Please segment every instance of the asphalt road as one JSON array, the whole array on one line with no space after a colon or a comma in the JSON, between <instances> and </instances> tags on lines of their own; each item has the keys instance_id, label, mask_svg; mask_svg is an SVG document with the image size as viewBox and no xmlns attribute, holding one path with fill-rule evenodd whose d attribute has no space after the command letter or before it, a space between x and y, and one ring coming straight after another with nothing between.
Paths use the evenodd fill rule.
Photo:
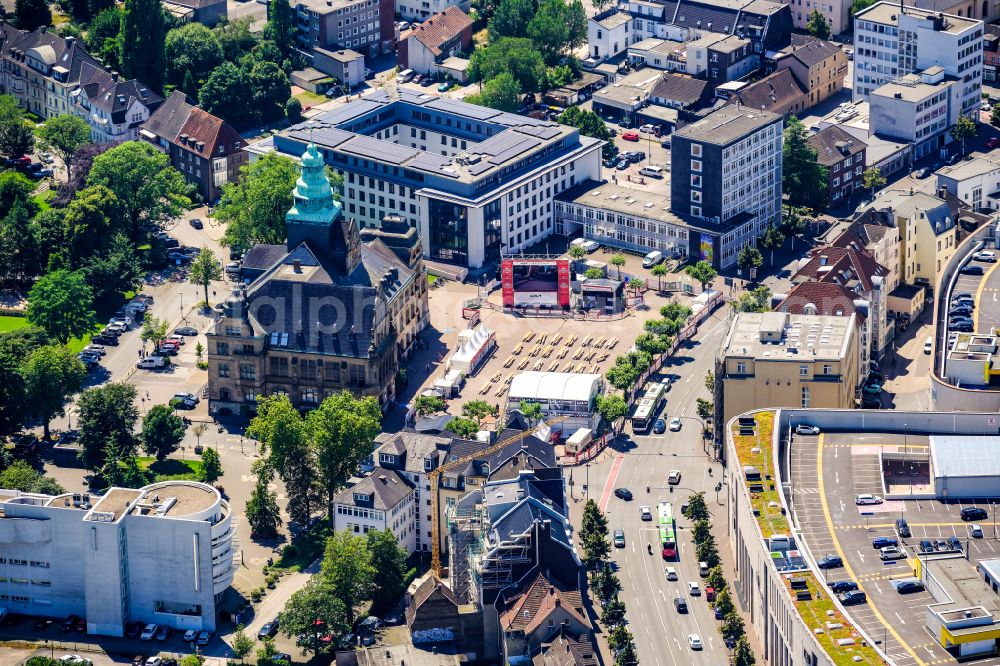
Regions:
<instances>
[{"instance_id":1,"label":"asphalt road","mask_svg":"<svg viewBox=\"0 0 1000 666\"><path fill-rule=\"evenodd\" d=\"M675 380L662 415L663 419L682 416L682 430L661 435L634 436L618 451L606 453L586 470L578 469L575 490L578 497L584 489L581 485L589 479L588 493L606 506L610 530L624 529L627 547L613 550L612 557L622 583L630 630L634 635L641 663L662 666L726 663L727 655L714 615L704 596L692 597L686 593L687 581L697 581L703 590L705 581L700 578L688 521L679 515L680 504L693 491L705 491L717 523L724 519L725 509L716 504L713 491L716 477L722 478L719 465L711 462L703 451L700 425L696 418L696 398L707 396L704 379L729 323L728 310L721 310L702 325L701 332L689 346L678 351L674 363L664 370ZM680 558L679 562L664 562L660 555L655 523L640 521L639 506L649 506L654 512L659 501L673 501ZM615 487L629 487L634 494L634 501L626 502L614 497L612 492ZM668 489L667 476L674 468L682 472L681 482L672 494ZM689 614L678 614L674 609L672 598L682 596L688 600ZM705 649L695 652L688 647L687 636L693 632L701 637ZM665 566L677 568L678 581L665 581ZM646 546L653 543L653 555L649 555ZM708 474L709 467L714 468L714 477Z\"/></svg>"}]
</instances>

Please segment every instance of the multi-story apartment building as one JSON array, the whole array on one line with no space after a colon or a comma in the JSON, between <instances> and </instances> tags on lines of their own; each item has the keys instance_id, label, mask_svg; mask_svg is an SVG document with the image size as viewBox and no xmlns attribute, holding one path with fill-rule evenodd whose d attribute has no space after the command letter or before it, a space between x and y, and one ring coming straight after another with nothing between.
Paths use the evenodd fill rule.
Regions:
<instances>
[{"instance_id":1,"label":"multi-story apartment building","mask_svg":"<svg viewBox=\"0 0 1000 666\"><path fill-rule=\"evenodd\" d=\"M300 124L248 148L255 155L272 150L298 156L309 141L314 140L328 164L344 174L343 202L346 215L362 226L376 226L387 214L399 215L419 229L425 259L477 268L518 252L556 232L552 204L556 195L587 179L600 179L602 141L583 136L574 128L401 88L393 91L377 91L312 118L309 124Z\"/></svg>"},{"instance_id":2,"label":"multi-story apartment building","mask_svg":"<svg viewBox=\"0 0 1000 666\"><path fill-rule=\"evenodd\" d=\"M1000 161L990 154L982 156L976 156L971 159L962 161L950 166L944 166L936 172L938 189L944 187L947 191L975 211L984 210L995 211L1000 209Z\"/></svg>"},{"instance_id":3,"label":"multi-story apartment building","mask_svg":"<svg viewBox=\"0 0 1000 666\"><path fill-rule=\"evenodd\" d=\"M344 490L334 498L334 531L346 531L355 535L363 535L373 530L390 530L400 545L409 555L416 551L416 534L420 526L417 520L416 511L417 504L415 490L409 481L393 470L379 467L357 483Z\"/></svg>"},{"instance_id":4,"label":"multi-story apartment building","mask_svg":"<svg viewBox=\"0 0 1000 666\"><path fill-rule=\"evenodd\" d=\"M88 634L123 636L126 625L133 622L152 623L177 629L216 630L216 606L233 580L233 537L235 528L230 507L215 488L205 484L186 481L167 481L135 489L113 487L100 496L83 493L67 493L55 496L0 489L0 605L12 613L44 617L65 617L72 614L86 619Z\"/></svg>"},{"instance_id":5,"label":"multi-story apartment building","mask_svg":"<svg viewBox=\"0 0 1000 666\"><path fill-rule=\"evenodd\" d=\"M147 141L169 155L172 164L190 182L195 184L205 201L214 202L219 199L224 183L238 181L240 168L247 163L247 154L244 149L244 141L237 131L224 121L189 103L184 92L175 90L159 107L143 125L138 134L140 139Z\"/></svg>"},{"instance_id":6,"label":"multi-story apartment building","mask_svg":"<svg viewBox=\"0 0 1000 666\"><path fill-rule=\"evenodd\" d=\"M854 408L857 388L862 380L859 368L859 328L856 315L852 313L848 316L799 315L782 312L736 313L716 361L716 427L722 426L736 415L761 407Z\"/></svg>"},{"instance_id":7,"label":"multi-story apartment building","mask_svg":"<svg viewBox=\"0 0 1000 666\"><path fill-rule=\"evenodd\" d=\"M775 58L775 66L776 70L789 69L807 93L807 106L811 107L820 103L843 90L848 68L847 58L842 48L836 43L793 34L791 45L782 50Z\"/></svg>"},{"instance_id":8,"label":"multi-story apartment building","mask_svg":"<svg viewBox=\"0 0 1000 666\"><path fill-rule=\"evenodd\" d=\"M917 191L895 190L882 190L865 209L874 211L889 224L898 228L900 236L899 275L902 283L933 287L939 273L957 251L957 213L943 196L937 196Z\"/></svg>"},{"instance_id":9,"label":"multi-story apartment building","mask_svg":"<svg viewBox=\"0 0 1000 666\"><path fill-rule=\"evenodd\" d=\"M771 309L783 313L846 317L855 315L859 333L859 379L866 375L863 369L870 368L872 341L872 327L871 304L859 294L836 282L821 282L805 281L797 284L785 295L776 295L774 299L780 301Z\"/></svg>"},{"instance_id":10,"label":"multi-story apartment building","mask_svg":"<svg viewBox=\"0 0 1000 666\"><path fill-rule=\"evenodd\" d=\"M913 158L918 159L935 152L954 139L948 130L956 123L961 114L961 98L963 86L957 78L944 76L943 68L936 66L919 73L904 75L894 82L885 84L875 89L869 96L869 117L872 131L879 135L913 144Z\"/></svg>"},{"instance_id":11,"label":"multi-story apartment building","mask_svg":"<svg viewBox=\"0 0 1000 666\"><path fill-rule=\"evenodd\" d=\"M845 199L850 201L855 191L862 187L866 156L867 144L857 139L837 125L831 125L808 137L807 142L811 148L817 152L816 161L827 169L828 193L829 200L832 206L839 206Z\"/></svg>"},{"instance_id":12,"label":"multi-story apartment building","mask_svg":"<svg viewBox=\"0 0 1000 666\"><path fill-rule=\"evenodd\" d=\"M390 48L395 37L393 0L289 0L293 5L295 16L296 42L304 51L309 52L318 47L328 50L353 49L371 58L383 53Z\"/></svg>"},{"instance_id":13,"label":"multi-story apartment building","mask_svg":"<svg viewBox=\"0 0 1000 666\"><path fill-rule=\"evenodd\" d=\"M395 14L404 20L412 22L420 22L435 14L442 13L450 7L455 7L467 14L471 9L471 0L395 0Z\"/></svg>"},{"instance_id":14,"label":"multi-story apartment building","mask_svg":"<svg viewBox=\"0 0 1000 666\"><path fill-rule=\"evenodd\" d=\"M808 21L814 11L819 11L826 21L831 35L837 35L850 31L850 12L852 4L851 0L780 0L785 4L789 5L795 28L804 31L808 30Z\"/></svg>"},{"instance_id":15,"label":"multi-story apartment building","mask_svg":"<svg viewBox=\"0 0 1000 666\"><path fill-rule=\"evenodd\" d=\"M738 251L747 244L752 244L769 224L780 222L782 189L782 119L779 115L737 105L728 105L672 134L670 186L672 211L730 229L719 236L689 238L689 247L698 249L698 258L709 260L724 268L735 263Z\"/></svg>"},{"instance_id":16,"label":"multi-story apartment building","mask_svg":"<svg viewBox=\"0 0 1000 666\"><path fill-rule=\"evenodd\" d=\"M85 119L91 127L91 137L94 142L118 142L138 139L140 127L163 102L163 98L151 91L138 80L120 81L118 74L86 62L81 65L79 90L74 94L75 111Z\"/></svg>"},{"instance_id":17,"label":"multi-story apartment building","mask_svg":"<svg viewBox=\"0 0 1000 666\"><path fill-rule=\"evenodd\" d=\"M444 12L437 14L401 34L397 46L399 64L400 68L407 68L422 74L436 74L439 70L439 66L449 58L471 51L473 20L457 7L449 7Z\"/></svg>"},{"instance_id":18,"label":"multi-story apartment building","mask_svg":"<svg viewBox=\"0 0 1000 666\"><path fill-rule=\"evenodd\" d=\"M901 284L900 257L900 232L898 228L885 223L881 215L876 211L869 209L853 220L831 230L829 245L836 247L846 248L867 254L878 264L890 270L885 277L887 288L890 293Z\"/></svg>"},{"instance_id":19,"label":"multi-story apartment building","mask_svg":"<svg viewBox=\"0 0 1000 666\"><path fill-rule=\"evenodd\" d=\"M312 143L301 158L302 174L295 187L293 208L286 214L287 244L253 246L244 258L243 277L250 284L227 299L220 316L208 333L209 410L214 414L253 412L259 395L286 394L297 408L310 409L335 392L347 390L359 395L376 397L383 406L395 398L396 374L428 321L427 286L424 271L411 269L379 240L362 245L355 222L343 215L341 205L334 201L323 158Z\"/></svg>"},{"instance_id":20,"label":"multi-story apartment building","mask_svg":"<svg viewBox=\"0 0 1000 666\"><path fill-rule=\"evenodd\" d=\"M974 118L980 105L983 64L983 39L984 29L982 21L934 11L905 6L892 2L878 2L855 16L853 98L867 100L876 88L897 81L905 75L924 71L936 66L941 67L944 75L957 80L958 113Z\"/></svg>"},{"instance_id":21,"label":"multi-story apartment building","mask_svg":"<svg viewBox=\"0 0 1000 666\"><path fill-rule=\"evenodd\" d=\"M19 30L0 20L0 93L12 95L22 107L44 119L64 114L74 113L75 100L74 93L79 88L81 71L85 63L95 68L101 68L101 64L85 50L82 43L73 37L60 37L43 27L29 32Z\"/></svg>"}]
</instances>

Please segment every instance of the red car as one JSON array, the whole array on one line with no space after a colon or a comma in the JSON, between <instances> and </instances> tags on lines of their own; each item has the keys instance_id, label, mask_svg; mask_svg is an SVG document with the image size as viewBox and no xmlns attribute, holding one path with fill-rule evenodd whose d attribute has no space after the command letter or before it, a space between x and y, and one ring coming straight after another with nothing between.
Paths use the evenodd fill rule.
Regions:
<instances>
[{"instance_id":1,"label":"red car","mask_svg":"<svg viewBox=\"0 0 1000 666\"><path fill-rule=\"evenodd\" d=\"M631 141L638 142L639 140L639 133L630 131L622 133L622 139L627 141Z\"/></svg>"},{"instance_id":2,"label":"red car","mask_svg":"<svg viewBox=\"0 0 1000 666\"><path fill-rule=\"evenodd\" d=\"M990 139L984 144L987 149L994 149L1000 147L1000 137L995 137Z\"/></svg>"}]
</instances>

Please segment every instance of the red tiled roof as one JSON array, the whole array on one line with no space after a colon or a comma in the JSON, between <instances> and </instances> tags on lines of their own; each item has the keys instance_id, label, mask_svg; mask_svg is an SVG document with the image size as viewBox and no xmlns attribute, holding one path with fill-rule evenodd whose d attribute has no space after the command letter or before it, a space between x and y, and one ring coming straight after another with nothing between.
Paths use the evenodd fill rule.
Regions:
<instances>
[{"instance_id":1,"label":"red tiled roof","mask_svg":"<svg viewBox=\"0 0 1000 666\"><path fill-rule=\"evenodd\" d=\"M854 302L859 296L842 285L832 282L804 282L796 286L792 290L780 304L773 309L777 311L795 314L806 314L806 306L814 306L815 314L830 316L847 316L853 313L857 314L859 322L864 321L865 317L864 313L857 310Z\"/></svg>"},{"instance_id":2,"label":"red tiled roof","mask_svg":"<svg viewBox=\"0 0 1000 666\"><path fill-rule=\"evenodd\" d=\"M441 46L445 43L459 34L473 23L469 16L455 6L450 6L445 11L434 15L421 24L401 34L400 41L414 37L419 41L436 56L442 53Z\"/></svg>"},{"instance_id":3,"label":"red tiled roof","mask_svg":"<svg viewBox=\"0 0 1000 666\"><path fill-rule=\"evenodd\" d=\"M868 254L845 248L828 246L819 249L807 263L801 267L793 278L801 276L815 281L836 283L849 288L857 282L865 292L873 288L873 277L885 277L890 271L878 263Z\"/></svg>"},{"instance_id":4,"label":"red tiled roof","mask_svg":"<svg viewBox=\"0 0 1000 666\"><path fill-rule=\"evenodd\" d=\"M572 617L585 627L589 628L590 624L584 615L580 591L563 590L540 573L528 587L512 601L507 610L501 615L500 622L505 631L516 631L526 633L531 633L541 626L555 609L561 607Z\"/></svg>"}]
</instances>

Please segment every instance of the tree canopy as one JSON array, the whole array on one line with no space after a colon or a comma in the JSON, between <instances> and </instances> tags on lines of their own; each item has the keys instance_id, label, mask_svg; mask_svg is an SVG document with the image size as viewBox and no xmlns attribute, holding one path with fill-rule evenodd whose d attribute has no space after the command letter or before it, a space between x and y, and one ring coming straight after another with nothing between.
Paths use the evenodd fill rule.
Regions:
<instances>
[{"instance_id":1,"label":"tree canopy","mask_svg":"<svg viewBox=\"0 0 1000 666\"><path fill-rule=\"evenodd\" d=\"M166 77L168 82L177 85L183 84L185 75L189 72L196 81L203 81L224 59L223 49L215 32L201 23L193 22L169 31L165 39L165 58L167 65Z\"/></svg>"},{"instance_id":2,"label":"tree canopy","mask_svg":"<svg viewBox=\"0 0 1000 666\"><path fill-rule=\"evenodd\" d=\"M806 29L811 35L819 39L824 40L828 39L830 35L830 27L828 21L818 9L814 9L809 15L807 20Z\"/></svg>"},{"instance_id":3,"label":"tree canopy","mask_svg":"<svg viewBox=\"0 0 1000 666\"><path fill-rule=\"evenodd\" d=\"M49 433L49 424L53 418L64 413L64 406L67 398L81 390L86 376L86 371L81 361L64 346L43 346L34 350L24 363L21 372L24 383L24 404L26 411L36 416L43 424L46 439Z\"/></svg>"},{"instance_id":4,"label":"tree canopy","mask_svg":"<svg viewBox=\"0 0 1000 666\"><path fill-rule=\"evenodd\" d=\"M125 0L122 19L119 62L124 76L130 79L137 79L156 91L163 91L164 73L165 19L163 10L159 0Z\"/></svg>"},{"instance_id":5,"label":"tree canopy","mask_svg":"<svg viewBox=\"0 0 1000 666\"><path fill-rule=\"evenodd\" d=\"M508 72L504 72L483 84L481 93L468 96L467 100L471 103L507 112L514 112L518 109L521 95L521 89L517 80Z\"/></svg>"},{"instance_id":6,"label":"tree canopy","mask_svg":"<svg viewBox=\"0 0 1000 666\"><path fill-rule=\"evenodd\" d=\"M174 414L174 410L167 405L154 405L143 418L141 436L143 448L148 454L155 456L157 460L163 460L176 450L184 435L185 427L183 420Z\"/></svg>"},{"instance_id":7,"label":"tree canopy","mask_svg":"<svg viewBox=\"0 0 1000 666\"><path fill-rule=\"evenodd\" d=\"M795 116L791 116L786 125L784 133L782 171L783 177L782 186L792 205L808 207L814 211L823 211L828 203L828 191L827 170L817 162L817 151L807 144L807 129Z\"/></svg>"},{"instance_id":8,"label":"tree canopy","mask_svg":"<svg viewBox=\"0 0 1000 666\"><path fill-rule=\"evenodd\" d=\"M239 252L245 251L257 243L279 244L285 241L287 234L285 215L292 204L294 187L299 175L298 165L290 158L272 153L268 153L253 163L242 166L239 181L224 184L219 203L215 209L215 218L228 224L221 243Z\"/></svg>"},{"instance_id":9,"label":"tree canopy","mask_svg":"<svg viewBox=\"0 0 1000 666\"><path fill-rule=\"evenodd\" d=\"M139 414L136 404L137 390L133 385L121 383L111 383L88 389L81 394L78 400L78 426L82 461L87 469L98 471L110 460L116 463L134 457L138 443L135 434L135 427Z\"/></svg>"},{"instance_id":10,"label":"tree canopy","mask_svg":"<svg viewBox=\"0 0 1000 666\"><path fill-rule=\"evenodd\" d=\"M92 291L82 271L57 270L42 277L34 285L28 295L28 306L26 316L29 323L39 326L45 330L49 336L63 344L67 343L71 338L80 336L92 330L96 324L96 320L92 305L93 300Z\"/></svg>"},{"instance_id":11,"label":"tree canopy","mask_svg":"<svg viewBox=\"0 0 1000 666\"><path fill-rule=\"evenodd\" d=\"M72 157L80 146L91 141L90 127L84 119L74 114L64 114L48 119L35 130L43 148L53 150L67 166L70 164Z\"/></svg>"}]
</instances>

